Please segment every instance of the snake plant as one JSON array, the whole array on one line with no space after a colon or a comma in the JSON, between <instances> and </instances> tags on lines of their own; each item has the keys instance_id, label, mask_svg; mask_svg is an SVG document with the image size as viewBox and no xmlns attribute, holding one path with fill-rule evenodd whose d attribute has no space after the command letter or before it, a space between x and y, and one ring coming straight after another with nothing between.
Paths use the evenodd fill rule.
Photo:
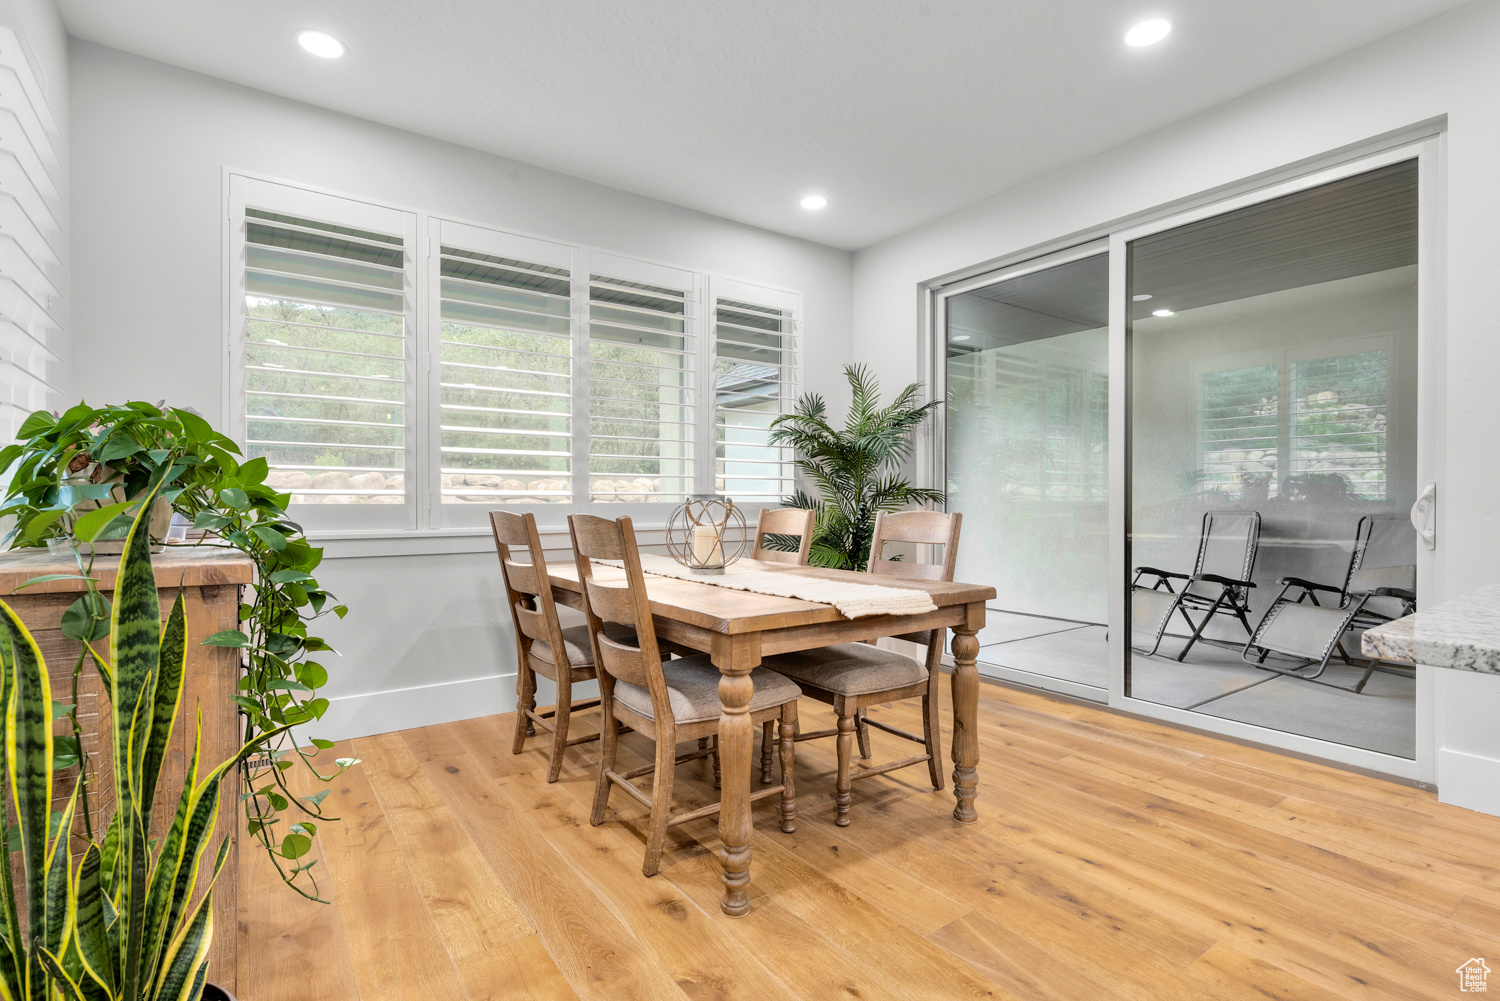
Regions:
<instances>
[{"instance_id":1,"label":"snake plant","mask_svg":"<svg viewBox=\"0 0 1500 1001\"><path fill-rule=\"evenodd\" d=\"M6 820L19 825L24 878L22 887L13 887L9 866L2 866L4 933L0 946L0 1001L196 1001L202 994L213 927L211 886L227 857L229 839L220 842L208 886L198 898L200 863L212 842L220 798L220 780L263 742L247 743L233 758L206 767L201 760L202 714L174 814L161 837L153 840L153 801L182 699L189 640L181 591L163 629L147 529L152 494L143 501L128 535L116 582L107 656L93 652L111 705L115 811L102 843L88 843L79 853L70 842L78 795L76 785L55 829L48 829L55 774L48 670L35 641L13 610L0 600L0 694L5 698Z\"/></svg>"}]
</instances>

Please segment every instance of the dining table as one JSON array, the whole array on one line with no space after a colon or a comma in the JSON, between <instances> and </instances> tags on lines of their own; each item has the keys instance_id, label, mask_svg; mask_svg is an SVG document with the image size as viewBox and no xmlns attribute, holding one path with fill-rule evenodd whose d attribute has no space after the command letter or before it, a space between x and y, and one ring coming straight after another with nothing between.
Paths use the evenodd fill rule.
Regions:
<instances>
[{"instance_id":1,"label":"dining table","mask_svg":"<svg viewBox=\"0 0 1500 1001\"><path fill-rule=\"evenodd\" d=\"M717 734L722 774L719 823L723 913L735 918L749 913L753 728L747 710L755 690L750 672L767 656L837 644L906 636L951 628L953 669L951 675L954 820L961 824L975 824L979 755L976 718L978 709L977 634L985 624L986 602L996 597L995 589L985 585L889 578L856 572L744 559L737 566L841 582L920 590L929 594L934 610L910 614L846 617L833 605L718 586L706 582L647 574L646 587L657 636L679 647L708 654L721 675L718 690L722 710ZM583 601L576 567L563 560L548 565L555 601L581 610Z\"/></svg>"}]
</instances>

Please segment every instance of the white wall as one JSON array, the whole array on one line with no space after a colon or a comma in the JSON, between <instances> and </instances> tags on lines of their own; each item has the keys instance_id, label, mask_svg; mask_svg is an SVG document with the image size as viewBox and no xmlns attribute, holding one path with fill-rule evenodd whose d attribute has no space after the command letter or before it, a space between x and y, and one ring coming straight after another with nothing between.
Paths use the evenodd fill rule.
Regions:
<instances>
[{"instance_id":1,"label":"white wall","mask_svg":"<svg viewBox=\"0 0 1500 1001\"><path fill-rule=\"evenodd\" d=\"M609 251L803 291L806 389L822 392L837 404L846 398L839 372L850 356L850 258L849 254L258 92L77 40L71 47L75 151L75 393L95 402L160 398L222 417L224 169L233 168ZM491 541L474 536L387 543L331 541L322 581L352 608L348 619L328 625L326 636L344 655L329 662L331 711L316 735L339 738L503 711L514 705L514 647Z\"/></svg>"},{"instance_id":2,"label":"white wall","mask_svg":"<svg viewBox=\"0 0 1500 1001\"><path fill-rule=\"evenodd\" d=\"M1500 378L1500 310L1496 310L1496 276L1500 270L1500 59L1500 2L1479 1L1146 137L1021 186L857 253L854 280L855 360L867 361L892 382L925 363L919 336L919 282L1016 253L1331 152L1446 115L1446 385L1439 418L1446 451L1437 593L1423 596L1429 601L1465 592L1500 578L1500 453L1491 416ZM1443 798L1500 812L1500 784L1500 684L1492 678L1437 672L1438 781Z\"/></svg>"}]
</instances>

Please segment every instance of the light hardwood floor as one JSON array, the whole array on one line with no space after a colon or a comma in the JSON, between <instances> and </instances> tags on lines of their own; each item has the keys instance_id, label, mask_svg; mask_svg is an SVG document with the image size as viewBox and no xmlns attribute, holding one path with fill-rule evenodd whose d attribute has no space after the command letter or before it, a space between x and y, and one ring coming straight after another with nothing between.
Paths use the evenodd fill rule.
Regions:
<instances>
[{"instance_id":1,"label":"light hardwood floor","mask_svg":"<svg viewBox=\"0 0 1500 1001\"><path fill-rule=\"evenodd\" d=\"M277 885L265 859L246 851L241 866L239 995L243 1001L335 1001L541 999L1017 998L1036 1001L1268 998L1283 1001L1457 997L1459 964L1485 955L1500 970L1500 820L1442 805L1430 793L988 683L981 687L980 823L968 828L952 823L952 792L933 793L919 769L856 784L852 827L834 827L832 740L797 745L799 824L794 836L779 832L775 796L756 805L751 915L738 921L720 915L715 820L704 819L673 829L658 877L640 876L645 810L622 795L612 798L611 823L588 826L597 744L571 750L559 783L547 786L544 741L513 757L509 714L361 739L337 748L364 761L337 783L327 801L345 822L322 827L321 878L334 906L309 904ZM679 772L680 803L707 802L712 793L708 762L693 762ZM914 703L870 712L907 729L921 725ZM621 764L650 755L650 744L631 734L621 738ZM900 741L873 731L875 761L906 752ZM827 708L803 699L804 728L828 726ZM581 717L580 734L598 718L592 710Z\"/></svg>"}]
</instances>

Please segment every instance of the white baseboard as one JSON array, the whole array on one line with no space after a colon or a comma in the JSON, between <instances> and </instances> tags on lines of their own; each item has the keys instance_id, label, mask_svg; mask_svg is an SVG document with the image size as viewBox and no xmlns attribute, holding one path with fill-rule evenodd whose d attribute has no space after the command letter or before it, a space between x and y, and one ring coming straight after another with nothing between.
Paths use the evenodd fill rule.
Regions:
<instances>
[{"instance_id":1,"label":"white baseboard","mask_svg":"<svg viewBox=\"0 0 1500 1001\"><path fill-rule=\"evenodd\" d=\"M514 711L516 704L516 675L498 675L387 691L332 698L328 710L318 723L306 728L307 735L332 740L343 740ZM550 705L554 698L551 681L539 677L538 705ZM594 682L574 686L574 699L586 698L596 694Z\"/></svg>"},{"instance_id":2,"label":"white baseboard","mask_svg":"<svg viewBox=\"0 0 1500 1001\"><path fill-rule=\"evenodd\" d=\"M1439 748L1437 754L1437 775L1438 797L1441 802L1500 817L1500 759L1447 748Z\"/></svg>"}]
</instances>

